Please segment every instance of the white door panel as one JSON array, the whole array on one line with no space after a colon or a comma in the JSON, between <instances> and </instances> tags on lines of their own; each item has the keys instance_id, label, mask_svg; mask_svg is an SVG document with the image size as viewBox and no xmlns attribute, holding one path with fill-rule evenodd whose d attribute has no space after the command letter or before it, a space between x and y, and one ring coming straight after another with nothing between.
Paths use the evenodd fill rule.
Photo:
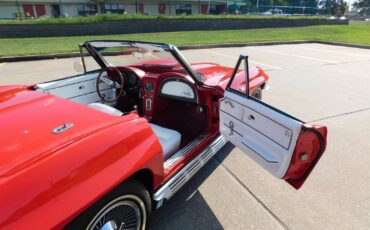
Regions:
<instances>
[{"instance_id":1,"label":"white door panel","mask_svg":"<svg viewBox=\"0 0 370 230\"><path fill-rule=\"evenodd\" d=\"M244 97L232 92L226 91L223 98L220 102L220 132L230 141L276 177L281 178L284 176L290 164L291 158L294 151L296 142L302 127L302 122L293 119L249 98Z\"/></svg>"},{"instance_id":2,"label":"white door panel","mask_svg":"<svg viewBox=\"0 0 370 230\"><path fill-rule=\"evenodd\" d=\"M99 72L92 72L91 73L81 74L83 75L58 80L51 82L37 84L37 91L41 92L55 95L81 103L86 105L92 103L98 102L102 102L100 98L97 93L96 83ZM113 98L115 96L116 92L112 87L107 84L103 82L99 83L99 87L104 95L105 94L107 99ZM113 102L103 102L113 106L117 103ZM107 76L106 72L102 76Z\"/></svg>"},{"instance_id":3,"label":"white door panel","mask_svg":"<svg viewBox=\"0 0 370 230\"><path fill-rule=\"evenodd\" d=\"M248 56L241 54L224 93L224 97L220 101L219 109L220 113L220 133L228 140L276 177L283 179L296 189L301 187L324 152L326 147L327 128L325 126L313 125L309 125L250 96L255 86L250 87L251 83L249 73Z\"/></svg>"}]
</instances>

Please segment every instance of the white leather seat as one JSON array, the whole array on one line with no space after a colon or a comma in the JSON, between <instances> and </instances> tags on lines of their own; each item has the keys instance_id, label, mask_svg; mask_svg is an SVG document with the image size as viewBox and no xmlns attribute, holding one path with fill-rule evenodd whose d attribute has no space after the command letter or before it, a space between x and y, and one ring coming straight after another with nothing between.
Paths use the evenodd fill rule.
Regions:
<instances>
[{"instance_id":1,"label":"white leather seat","mask_svg":"<svg viewBox=\"0 0 370 230\"><path fill-rule=\"evenodd\" d=\"M105 104L99 103L92 103L88 105L90 107L98 110L112 115L121 116L123 113L119 110L111 106Z\"/></svg>"},{"instance_id":2,"label":"white leather seat","mask_svg":"<svg viewBox=\"0 0 370 230\"><path fill-rule=\"evenodd\" d=\"M150 124L151 127L154 132L158 138L160 143L162 147L165 160L169 158L171 156L176 152L177 152L180 146L181 140L181 134L178 132L174 130L168 129L154 124Z\"/></svg>"}]
</instances>

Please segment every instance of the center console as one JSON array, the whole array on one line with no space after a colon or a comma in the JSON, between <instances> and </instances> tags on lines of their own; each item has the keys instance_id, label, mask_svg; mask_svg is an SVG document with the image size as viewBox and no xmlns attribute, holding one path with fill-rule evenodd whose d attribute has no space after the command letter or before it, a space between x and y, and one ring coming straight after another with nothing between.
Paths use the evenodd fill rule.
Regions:
<instances>
[{"instance_id":1,"label":"center console","mask_svg":"<svg viewBox=\"0 0 370 230\"><path fill-rule=\"evenodd\" d=\"M156 78L148 76L148 77L143 78L142 83L143 101L142 106L143 116L147 118L149 120L151 120L153 115L153 105L155 101L155 96L157 88L156 83Z\"/></svg>"}]
</instances>

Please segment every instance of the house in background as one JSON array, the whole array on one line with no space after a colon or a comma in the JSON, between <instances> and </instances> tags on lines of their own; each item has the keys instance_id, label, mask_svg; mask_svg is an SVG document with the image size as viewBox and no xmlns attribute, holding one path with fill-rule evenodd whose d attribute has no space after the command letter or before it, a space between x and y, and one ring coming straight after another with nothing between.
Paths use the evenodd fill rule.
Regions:
<instances>
[{"instance_id":1,"label":"house in background","mask_svg":"<svg viewBox=\"0 0 370 230\"><path fill-rule=\"evenodd\" d=\"M238 0L0 0L0 19L9 19L21 17L37 18L42 16L57 17L73 17L106 13L129 14L138 14L157 15L161 14L168 15L174 15L185 14L189 15L194 14L225 14L227 11L227 6L236 2L241 2Z\"/></svg>"}]
</instances>

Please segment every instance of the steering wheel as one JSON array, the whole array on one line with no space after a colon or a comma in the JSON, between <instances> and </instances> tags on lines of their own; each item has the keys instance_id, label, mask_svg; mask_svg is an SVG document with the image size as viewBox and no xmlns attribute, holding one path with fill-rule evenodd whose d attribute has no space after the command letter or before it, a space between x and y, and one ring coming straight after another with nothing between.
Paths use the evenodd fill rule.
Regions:
<instances>
[{"instance_id":1,"label":"steering wheel","mask_svg":"<svg viewBox=\"0 0 370 230\"><path fill-rule=\"evenodd\" d=\"M121 96L126 94L123 89L124 87L124 77L123 73L120 72L118 68L112 67L109 67L102 69L99 74L96 83L96 87L98 96L100 97L102 101L107 102L114 102L118 100ZM104 94L101 91L100 87L100 83L104 83L112 87L115 91L118 90L118 92L114 98L110 99L106 99ZM109 71L107 70L113 70L117 72L120 82L112 80L112 77L109 77ZM107 72L107 75L104 75L105 72Z\"/></svg>"}]
</instances>

